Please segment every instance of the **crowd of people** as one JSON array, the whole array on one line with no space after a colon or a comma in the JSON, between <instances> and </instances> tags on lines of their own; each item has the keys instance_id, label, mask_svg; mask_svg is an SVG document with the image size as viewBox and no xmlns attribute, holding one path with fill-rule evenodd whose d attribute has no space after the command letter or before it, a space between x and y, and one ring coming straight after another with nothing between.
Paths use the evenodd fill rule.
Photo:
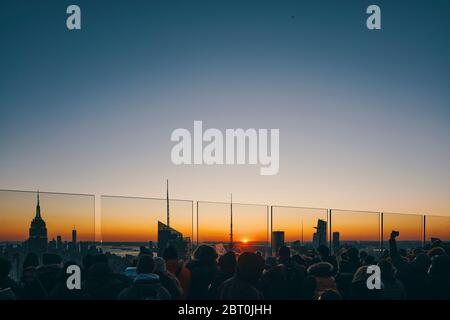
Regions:
<instances>
[{"instance_id":1,"label":"crowd of people","mask_svg":"<svg viewBox=\"0 0 450 320\"><path fill-rule=\"evenodd\" d=\"M155 257L143 247L134 266L129 267L123 274L114 273L108 264L108 257L102 254L85 256L81 266L82 284L80 289L70 290L66 284L68 276L65 268L76 263L72 261L62 262L61 258L54 254L44 254L41 265L37 254L29 253L24 262L20 281L16 282L9 277L11 262L0 257L0 299L36 300L45 299L55 300L59 299L70 300L76 299L103 300L196 300L200 299L239 300L279 299L288 300L302 299L307 300L336 300L377 299L386 300L409 299L450 299L450 247L440 241L408 252L397 248L396 233L393 231L389 240L389 248L378 259L364 251L353 248L347 248L332 255L328 247L322 246L307 255L293 254L287 246L283 246L279 249L278 256L264 259L260 253L244 252L240 254L230 251L219 257L213 247L206 245L201 245L194 251L192 259L186 262L179 260L175 247L167 247L161 257ZM368 279L371 275L367 268L376 264L381 272L381 288L372 289L367 285Z\"/></svg>"}]
</instances>

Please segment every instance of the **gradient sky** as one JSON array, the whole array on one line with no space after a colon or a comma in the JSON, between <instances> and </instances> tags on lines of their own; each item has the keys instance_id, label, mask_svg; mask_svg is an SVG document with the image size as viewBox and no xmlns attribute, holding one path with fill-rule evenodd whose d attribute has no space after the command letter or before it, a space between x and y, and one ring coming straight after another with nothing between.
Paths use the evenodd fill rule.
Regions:
<instances>
[{"instance_id":1,"label":"gradient sky","mask_svg":"<svg viewBox=\"0 0 450 320\"><path fill-rule=\"evenodd\" d=\"M0 188L85 193L165 197L165 178L170 180L172 197L197 200L228 201L230 192L238 202L446 215L450 215L450 41L450 1L338 1L166 1L46 1L3 0L0 4ZM170 133L177 128L192 128L193 120L202 120L206 128L280 128L280 170L277 176L259 176L259 166L174 166L170 159ZM66 6L78 3L82 11L82 31L69 32L65 27ZM365 26L367 5L378 3L382 11L382 31L369 31Z\"/></svg>"}]
</instances>

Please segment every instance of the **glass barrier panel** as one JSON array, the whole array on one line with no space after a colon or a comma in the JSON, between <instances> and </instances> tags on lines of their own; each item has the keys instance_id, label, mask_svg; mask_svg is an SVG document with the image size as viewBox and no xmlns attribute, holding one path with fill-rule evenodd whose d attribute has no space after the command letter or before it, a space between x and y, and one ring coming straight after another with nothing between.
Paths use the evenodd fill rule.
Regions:
<instances>
[{"instance_id":1,"label":"glass barrier panel","mask_svg":"<svg viewBox=\"0 0 450 320\"><path fill-rule=\"evenodd\" d=\"M231 217L231 205L226 203L204 202L197 202L198 209L197 212L197 240L198 244L224 245L223 246L229 245L230 241Z\"/></svg>"},{"instance_id":2,"label":"glass barrier panel","mask_svg":"<svg viewBox=\"0 0 450 320\"><path fill-rule=\"evenodd\" d=\"M328 246L328 235L329 231L328 224L328 216L327 209L293 207L273 206L271 219L272 223L272 254L276 255L280 246L285 243L288 246L296 253L303 253L317 247L322 244Z\"/></svg>"},{"instance_id":3,"label":"glass barrier panel","mask_svg":"<svg viewBox=\"0 0 450 320\"><path fill-rule=\"evenodd\" d=\"M380 252L380 213L374 212L340 210L331 210L331 240L333 252L336 252L342 248L349 247L356 247L357 249L364 250L370 254L378 256Z\"/></svg>"},{"instance_id":4,"label":"glass barrier panel","mask_svg":"<svg viewBox=\"0 0 450 320\"><path fill-rule=\"evenodd\" d=\"M144 250L148 253L155 255L161 255L167 246L172 245L177 249L179 257L183 259L188 258L192 250L193 224L193 201L170 199L169 204L169 224L167 220L167 199L162 199L108 196L101 196L101 229L102 251L111 256L116 271L124 271L127 266L131 266L134 260L140 251Z\"/></svg>"},{"instance_id":5,"label":"glass barrier panel","mask_svg":"<svg viewBox=\"0 0 450 320\"><path fill-rule=\"evenodd\" d=\"M95 254L97 250L95 243L95 199L93 195L64 194L58 193L19 191L0 190L0 255L12 261L12 276L15 280L19 280L23 261L28 253L35 252L41 260L43 254L48 253L58 254L64 261L71 260L81 264L82 257L88 253Z\"/></svg>"},{"instance_id":6,"label":"glass barrier panel","mask_svg":"<svg viewBox=\"0 0 450 320\"><path fill-rule=\"evenodd\" d=\"M255 252L260 252L265 256L269 254L270 248L268 229L269 215L268 206L263 205L241 204L233 204L233 251L234 249L237 253L246 251Z\"/></svg>"},{"instance_id":7,"label":"glass barrier panel","mask_svg":"<svg viewBox=\"0 0 450 320\"><path fill-rule=\"evenodd\" d=\"M265 256L268 252L269 248L268 227L268 207L264 205L259 205L232 203L206 202L198 202L197 220L198 244L209 244L215 246L217 253L222 254L231 248L237 252L250 251L254 252L259 251ZM230 224L233 218L232 226Z\"/></svg>"},{"instance_id":8,"label":"glass barrier panel","mask_svg":"<svg viewBox=\"0 0 450 320\"><path fill-rule=\"evenodd\" d=\"M392 231L398 231L399 235L397 238L397 248L402 249L411 250L415 248L423 246L423 216L421 215L400 214L392 213L383 213L383 245L387 250L389 247L389 239Z\"/></svg>"},{"instance_id":9,"label":"glass barrier panel","mask_svg":"<svg viewBox=\"0 0 450 320\"><path fill-rule=\"evenodd\" d=\"M426 242L430 243L434 239L432 238L439 239L445 242L450 242L450 217L440 216L428 216L428 214L425 218L426 224Z\"/></svg>"}]
</instances>

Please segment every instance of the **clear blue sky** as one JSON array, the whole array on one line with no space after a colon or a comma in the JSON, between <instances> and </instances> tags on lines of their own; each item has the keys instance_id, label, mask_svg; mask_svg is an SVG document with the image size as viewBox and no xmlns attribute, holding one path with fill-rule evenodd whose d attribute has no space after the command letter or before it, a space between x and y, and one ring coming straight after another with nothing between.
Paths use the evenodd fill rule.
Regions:
<instances>
[{"instance_id":1,"label":"clear blue sky","mask_svg":"<svg viewBox=\"0 0 450 320\"><path fill-rule=\"evenodd\" d=\"M450 214L450 1L233 1L93 1L37 1L3 0L0 5L0 188L35 189L54 191L155 196L165 196L165 178L170 179L173 197L226 201L231 191L237 201L419 213ZM186 166L176 167L170 161L170 134L176 127L192 128L193 120L203 120L205 127L226 128L280 128L280 173L275 176L259 176L259 166ZM69 32L65 26L66 6L75 2L82 11L82 31ZM365 10L369 4L379 4L382 11L382 31L368 31Z\"/></svg>"}]
</instances>

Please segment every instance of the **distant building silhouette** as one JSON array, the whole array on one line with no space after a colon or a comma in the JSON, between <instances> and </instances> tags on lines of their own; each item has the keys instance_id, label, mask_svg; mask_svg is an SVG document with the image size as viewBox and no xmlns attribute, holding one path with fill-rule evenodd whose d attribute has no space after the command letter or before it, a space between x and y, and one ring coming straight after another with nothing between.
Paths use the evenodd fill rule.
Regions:
<instances>
[{"instance_id":1,"label":"distant building silhouette","mask_svg":"<svg viewBox=\"0 0 450 320\"><path fill-rule=\"evenodd\" d=\"M72 231L72 244L75 245L76 245L77 241L77 232L74 226L74 229Z\"/></svg>"},{"instance_id":2,"label":"distant building silhouette","mask_svg":"<svg viewBox=\"0 0 450 320\"><path fill-rule=\"evenodd\" d=\"M323 220L319 219L317 223L317 227L313 227L317 230L316 231L313 235L313 248L317 248L321 245L327 245L327 222Z\"/></svg>"},{"instance_id":3,"label":"distant building silhouette","mask_svg":"<svg viewBox=\"0 0 450 320\"><path fill-rule=\"evenodd\" d=\"M159 221L158 222L158 256L162 256L163 250L169 246L175 247L178 253L179 258L185 259L188 255L189 251L189 242L190 242L189 238L184 238L182 233L174 229Z\"/></svg>"},{"instance_id":4,"label":"distant building silhouette","mask_svg":"<svg viewBox=\"0 0 450 320\"><path fill-rule=\"evenodd\" d=\"M338 232L333 232L332 236L333 236L332 240L332 244L334 252L337 252L339 250L340 246L340 233Z\"/></svg>"},{"instance_id":5,"label":"distant building silhouette","mask_svg":"<svg viewBox=\"0 0 450 320\"><path fill-rule=\"evenodd\" d=\"M272 255L276 256L278 254L279 248L285 244L285 235L284 231L273 231L272 234Z\"/></svg>"},{"instance_id":6,"label":"distant building silhouette","mask_svg":"<svg viewBox=\"0 0 450 320\"><path fill-rule=\"evenodd\" d=\"M33 252L40 254L47 252L48 239L47 236L47 230L45 221L42 219L41 214L39 192L38 190L37 196L37 200L36 211L35 216L31 223L29 230L29 238L27 242L27 247L28 251Z\"/></svg>"},{"instance_id":7,"label":"distant building silhouette","mask_svg":"<svg viewBox=\"0 0 450 320\"><path fill-rule=\"evenodd\" d=\"M230 208L230 237L229 246L229 250L233 250L234 246L233 235L233 206L232 195L231 193Z\"/></svg>"},{"instance_id":8,"label":"distant building silhouette","mask_svg":"<svg viewBox=\"0 0 450 320\"><path fill-rule=\"evenodd\" d=\"M78 252L79 248L78 249L77 236L77 232L74 225L72 232L72 239L70 243L69 244L68 248L70 252Z\"/></svg>"},{"instance_id":9,"label":"distant building silhouette","mask_svg":"<svg viewBox=\"0 0 450 320\"><path fill-rule=\"evenodd\" d=\"M57 250L62 250L63 248L63 244L61 235L57 235L56 246Z\"/></svg>"}]
</instances>

